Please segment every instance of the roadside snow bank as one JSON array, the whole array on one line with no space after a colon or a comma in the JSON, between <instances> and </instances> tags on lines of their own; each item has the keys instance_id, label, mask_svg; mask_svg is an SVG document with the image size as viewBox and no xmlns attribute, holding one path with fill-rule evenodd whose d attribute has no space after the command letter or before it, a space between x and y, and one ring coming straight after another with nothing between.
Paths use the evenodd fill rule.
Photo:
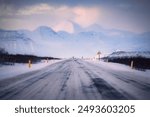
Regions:
<instances>
[{"instance_id":1,"label":"roadside snow bank","mask_svg":"<svg viewBox=\"0 0 150 117\"><path fill-rule=\"evenodd\" d=\"M11 77L19 75L25 73L41 69L47 66L60 61L61 60L50 60L48 63L43 61L38 63L34 64L31 65L31 68L28 67L28 64L21 64L17 63L14 65L4 65L0 67L0 80Z\"/></svg>"},{"instance_id":2,"label":"roadside snow bank","mask_svg":"<svg viewBox=\"0 0 150 117\"><path fill-rule=\"evenodd\" d=\"M150 71L148 68L146 71L142 71L134 69L133 69L129 66L123 64L108 62L107 62L92 60L94 61L87 61L94 64L100 67L101 67L107 71L116 71L121 73L125 72L123 73L132 74L140 77L136 77L140 79L142 77L144 80L143 76L144 77L150 76Z\"/></svg>"}]
</instances>

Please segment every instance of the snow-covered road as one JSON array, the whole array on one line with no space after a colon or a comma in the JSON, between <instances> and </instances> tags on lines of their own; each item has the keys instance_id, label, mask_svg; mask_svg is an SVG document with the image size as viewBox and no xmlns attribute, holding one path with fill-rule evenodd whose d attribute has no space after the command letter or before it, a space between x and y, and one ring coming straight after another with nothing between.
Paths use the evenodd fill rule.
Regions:
<instances>
[{"instance_id":1,"label":"snow-covered road","mask_svg":"<svg viewBox=\"0 0 150 117\"><path fill-rule=\"evenodd\" d=\"M69 59L62 61L58 62L36 71L33 71L13 77L4 79L0 81L0 99L150 99L150 79L148 75L143 75L142 71L132 70L118 70L113 68L110 63L101 62L98 64L77 59Z\"/></svg>"}]
</instances>

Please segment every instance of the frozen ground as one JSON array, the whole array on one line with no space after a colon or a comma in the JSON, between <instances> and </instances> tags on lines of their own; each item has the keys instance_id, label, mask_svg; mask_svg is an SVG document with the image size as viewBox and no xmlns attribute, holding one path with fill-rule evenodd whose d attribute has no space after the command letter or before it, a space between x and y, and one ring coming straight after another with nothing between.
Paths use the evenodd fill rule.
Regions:
<instances>
[{"instance_id":1,"label":"frozen ground","mask_svg":"<svg viewBox=\"0 0 150 117\"><path fill-rule=\"evenodd\" d=\"M86 61L78 59L66 59L68 60L61 61L42 68L37 70L32 71L22 74L18 73L18 75L3 79L0 80L0 99L150 99L150 71L145 71L147 72L142 71L134 70L127 66L119 64L113 63L107 63L95 61ZM10 74L11 70L6 73Z\"/></svg>"},{"instance_id":2,"label":"frozen ground","mask_svg":"<svg viewBox=\"0 0 150 117\"><path fill-rule=\"evenodd\" d=\"M34 64L31 65L31 68L28 67L28 64L23 64L15 63L15 65L4 65L0 66L0 80L15 76L21 74L33 71L38 70L50 65L51 64L52 64L59 61L60 60L50 60L47 62L48 61L44 61Z\"/></svg>"}]
</instances>

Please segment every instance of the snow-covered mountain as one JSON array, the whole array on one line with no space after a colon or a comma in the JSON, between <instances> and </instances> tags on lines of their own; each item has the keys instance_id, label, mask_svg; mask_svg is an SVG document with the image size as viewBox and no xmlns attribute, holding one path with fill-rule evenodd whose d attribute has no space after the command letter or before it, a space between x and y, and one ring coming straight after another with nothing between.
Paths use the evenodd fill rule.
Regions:
<instances>
[{"instance_id":1,"label":"snow-covered mountain","mask_svg":"<svg viewBox=\"0 0 150 117\"><path fill-rule=\"evenodd\" d=\"M34 29L33 35L37 37L36 38L40 38L42 40L51 40L49 39L54 40L55 40L60 38L58 34L52 29L49 27L45 26L42 26L38 27L35 31ZM36 37L32 37L34 38Z\"/></svg>"},{"instance_id":2,"label":"snow-covered mountain","mask_svg":"<svg viewBox=\"0 0 150 117\"><path fill-rule=\"evenodd\" d=\"M114 52L107 57L110 58L130 58L139 57L150 58L150 51L138 52L139 51L131 52L119 51L115 51L117 52Z\"/></svg>"},{"instance_id":3,"label":"snow-covered mountain","mask_svg":"<svg viewBox=\"0 0 150 117\"><path fill-rule=\"evenodd\" d=\"M70 33L63 31L55 32L52 28L45 26L41 26L36 29L32 31L26 30L0 30L0 48L3 48L10 53L29 54L33 54L43 56L47 55L49 56L60 57L64 57L79 56L77 57L86 56L95 56L95 53L99 50L103 53L110 53L118 49L124 50L127 51L150 51L150 41L149 36L150 38L150 34L149 32L141 34L136 34L131 32L114 29L105 29L100 26L96 24L90 26L86 28L83 28L77 24L72 22L72 24L74 27L74 33Z\"/></svg>"},{"instance_id":4,"label":"snow-covered mountain","mask_svg":"<svg viewBox=\"0 0 150 117\"><path fill-rule=\"evenodd\" d=\"M20 32L22 31L8 31L0 30L0 47L3 48L10 53L17 53L28 54L32 54L34 51L34 42L28 37L23 33Z\"/></svg>"}]
</instances>

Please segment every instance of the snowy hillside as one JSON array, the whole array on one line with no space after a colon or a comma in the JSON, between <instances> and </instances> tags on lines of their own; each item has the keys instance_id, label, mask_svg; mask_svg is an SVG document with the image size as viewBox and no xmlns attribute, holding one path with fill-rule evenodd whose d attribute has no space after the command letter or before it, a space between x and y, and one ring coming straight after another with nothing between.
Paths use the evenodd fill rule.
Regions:
<instances>
[{"instance_id":1,"label":"snowy hillside","mask_svg":"<svg viewBox=\"0 0 150 117\"><path fill-rule=\"evenodd\" d=\"M14 65L8 65L6 66L4 65L0 67L0 76L1 74L0 80L11 77L22 74L33 71L41 69L52 64L61 61L59 60L51 60L47 62L43 61L39 62L35 64L34 65L33 63L31 68L29 68L27 63L25 64L26 63L19 64L21 63L17 63ZM8 72L9 70L9 74Z\"/></svg>"},{"instance_id":2,"label":"snowy hillside","mask_svg":"<svg viewBox=\"0 0 150 117\"><path fill-rule=\"evenodd\" d=\"M10 53L27 54L32 54L42 56L48 55L51 56L60 57L64 57L79 56L77 57L86 56L94 56L97 51L100 50L104 53L110 53L114 51L115 50L119 49L127 51L150 51L150 47L149 46L150 42L149 38L150 34L149 32L141 34L136 34L131 32L114 29L105 29L100 26L96 24L90 26L85 28L80 27L78 24L71 22L74 27L74 33L70 33L63 31L55 32L52 28L45 26L41 26L36 29L32 31L26 30L13 30L15 31L7 30L0 30L0 47L3 48ZM66 52L62 54L62 50Z\"/></svg>"},{"instance_id":3,"label":"snowy hillside","mask_svg":"<svg viewBox=\"0 0 150 117\"><path fill-rule=\"evenodd\" d=\"M138 52L131 52L117 51L119 52L114 52L107 57L110 58L130 58L137 57L150 58L150 51L140 52L136 51Z\"/></svg>"},{"instance_id":4,"label":"snowy hillside","mask_svg":"<svg viewBox=\"0 0 150 117\"><path fill-rule=\"evenodd\" d=\"M25 34L21 33L19 32L21 31L8 31L0 30L0 47L5 49L7 51L11 53L20 53L25 54L29 53L27 54L32 54L34 52L34 48L33 44L34 44L33 40L30 39L32 38L27 37Z\"/></svg>"},{"instance_id":5,"label":"snowy hillside","mask_svg":"<svg viewBox=\"0 0 150 117\"><path fill-rule=\"evenodd\" d=\"M42 40L42 41L45 40L51 40L49 39L54 40L55 40L60 38L58 34L53 30L49 27L45 26L41 26L39 27L35 30L34 30L32 39L33 38L34 40L35 36L34 38L35 35L37 39L38 38Z\"/></svg>"},{"instance_id":6,"label":"snowy hillside","mask_svg":"<svg viewBox=\"0 0 150 117\"><path fill-rule=\"evenodd\" d=\"M132 63L134 68L138 69L142 69L142 70L146 69L150 69L150 63L149 65L150 61L150 51L140 52L137 51L133 52L117 51L118 52L114 52L107 57L104 58L105 61L119 63L124 64L130 66L131 66L131 62Z\"/></svg>"}]
</instances>

